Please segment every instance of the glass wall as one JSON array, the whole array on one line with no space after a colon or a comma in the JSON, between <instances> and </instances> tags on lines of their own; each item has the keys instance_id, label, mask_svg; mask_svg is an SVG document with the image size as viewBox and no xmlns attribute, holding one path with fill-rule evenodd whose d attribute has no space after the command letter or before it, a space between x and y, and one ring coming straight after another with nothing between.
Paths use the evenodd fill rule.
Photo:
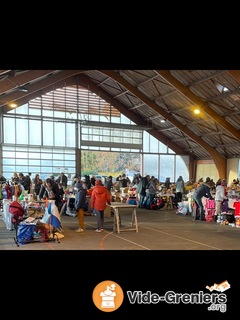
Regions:
<instances>
[{"instance_id":1,"label":"glass wall","mask_svg":"<svg viewBox=\"0 0 240 320\"><path fill-rule=\"evenodd\" d=\"M188 157L181 157L174 154L174 152L147 132L140 129L136 125L103 99L84 88L77 86L71 86L55 90L35 99L24 105L2 115L3 130L2 145L2 171L7 180L11 178L14 172L32 173L33 178L37 172L43 179L52 174L56 176L63 171L68 175L69 179L80 171L89 170L89 162L79 160L79 149L81 157L88 152L88 157L82 157L86 159L106 159L102 162L102 169L99 165L94 169L103 172L107 168L116 174L125 172L131 176L138 171L141 175L152 175L164 182L166 177L170 177L173 183L181 174L186 182L190 179L188 171L189 163ZM90 170L94 170L93 163ZM106 164L107 160L112 165Z\"/></svg>"}]
</instances>

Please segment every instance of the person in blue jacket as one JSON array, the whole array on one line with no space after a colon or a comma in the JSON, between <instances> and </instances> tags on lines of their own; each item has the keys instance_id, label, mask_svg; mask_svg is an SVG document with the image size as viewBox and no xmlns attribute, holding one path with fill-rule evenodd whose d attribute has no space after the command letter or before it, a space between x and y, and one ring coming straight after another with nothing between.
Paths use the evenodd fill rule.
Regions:
<instances>
[{"instance_id":1,"label":"person in blue jacket","mask_svg":"<svg viewBox=\"0 0 240 320\"><path fill-rule=\"evenodd\" d=\"M86 202L87 188L86 184L85 183L77 182L74 187L77 191L76 195L75 196L75 200L74 205L77 213L79 226L76 230L76 232L84 233L84 210Z\"/></svg>"}]
</instances>

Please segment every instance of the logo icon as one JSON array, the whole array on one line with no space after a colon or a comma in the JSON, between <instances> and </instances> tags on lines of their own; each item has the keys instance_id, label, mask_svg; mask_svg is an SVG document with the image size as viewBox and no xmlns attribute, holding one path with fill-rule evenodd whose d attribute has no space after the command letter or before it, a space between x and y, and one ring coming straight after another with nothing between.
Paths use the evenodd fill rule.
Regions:
<instances>
[{"instance_id":1,"label":"logo icon","mask_svg":"<svg viewBox=\"0 0 240 320\"><path fill-rule=\"evenodd\" d=\"M100 310L104 312L111 312L117 310L121 305L123 301L124 296L122 288L115 282L110 280L107 280L100 283L94 288L92 296L95 306Z\"/></svg>"},{"instance_id":2,"label":"logo icon","mask_svg":"<svg viewBox=\"0 0 240 320\"><path fill-rule=\"evenodd\" d=\"M206 286L207 289L212 292L213 290L221 292L223 292L231 287L227 280L223 281L222 283L218 284L214 283L214 285L212 286Z\"/></svg>"}]
</instances>

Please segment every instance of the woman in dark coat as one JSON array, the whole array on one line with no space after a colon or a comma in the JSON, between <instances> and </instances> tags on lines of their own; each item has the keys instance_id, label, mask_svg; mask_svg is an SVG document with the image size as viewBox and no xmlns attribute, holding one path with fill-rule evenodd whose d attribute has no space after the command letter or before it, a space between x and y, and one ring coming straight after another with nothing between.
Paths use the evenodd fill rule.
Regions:
<instances>
[{"instance_id":1,"label":"woman in dark coat","mask_svg":"<svg viewBox=\"0 0 240 320\"><path fill-rule=\"evenodd\" d=\"M50 200L55 200L55 204L58 208L59 210L61 207L61 200L60 193L58 185L55 181L50 178L47 178L45 182L46 182L47 199L48 198Z\"/></svg>"},{"instance_id":2,"label":"woman in dark coat","mask_svg":"<svg viewBox=\"0 0 240 320\"><path fill-rule=\"evenodd\" d=\"M36 174L34 179L33 180L34 188L34 192L36 196L38 196L43 182L42 179L41 180L39 174Z\"/></svg>"},{"instance_id":3,"label":"woman in dark coat","mask_svg":"<svg viewBox=\"0 0 240 320\"><path fill-rule=\"evenodd\" d=\"M195 216L194 214L194 219L197 220L197 219L205 221L205 213L202 201L202 198L203 196L210 199L214 199L213 198L211 194L212 185L211 182L206 180L206 182L202 183L202 185L197 188L192 197L196 205L196 211ZM197 212L200 211L199 215Z\"/></svg>"}]
</instances>

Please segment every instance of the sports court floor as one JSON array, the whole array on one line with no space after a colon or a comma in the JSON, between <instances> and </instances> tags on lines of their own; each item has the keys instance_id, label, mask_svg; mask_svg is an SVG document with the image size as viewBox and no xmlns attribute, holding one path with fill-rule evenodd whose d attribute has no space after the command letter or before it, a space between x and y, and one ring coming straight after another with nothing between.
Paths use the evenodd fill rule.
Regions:
<instances>
[{"instance_id":1,"label":"sports court floor","mask_svg":"<svg viewBox=\"0 0 240 320\"><path fill-rule=\"evenodd\" d=\"M118 233L113 231L114 217L105 217L105 228L103 232L99 233L95 232L96 226L96 216L85 216L85 230L84 234L75 232L75 230L78 226L77 218L64 215L60 217L63 229L63 237L56 241L41 242L34 241L27 244L17 246L14 240L15 230L7 230L4 221L0 218L0 250L104 250L194 250L240 250L240 228L217 224L213 222L199 221L194 221L190 215L183 216L176 213L176 209L161 210L149 210L137 208L138 231L127 230L131 225L131 214L128 209L121 209L121 218L122 232Z\"/></svg>"}]
</instances>

